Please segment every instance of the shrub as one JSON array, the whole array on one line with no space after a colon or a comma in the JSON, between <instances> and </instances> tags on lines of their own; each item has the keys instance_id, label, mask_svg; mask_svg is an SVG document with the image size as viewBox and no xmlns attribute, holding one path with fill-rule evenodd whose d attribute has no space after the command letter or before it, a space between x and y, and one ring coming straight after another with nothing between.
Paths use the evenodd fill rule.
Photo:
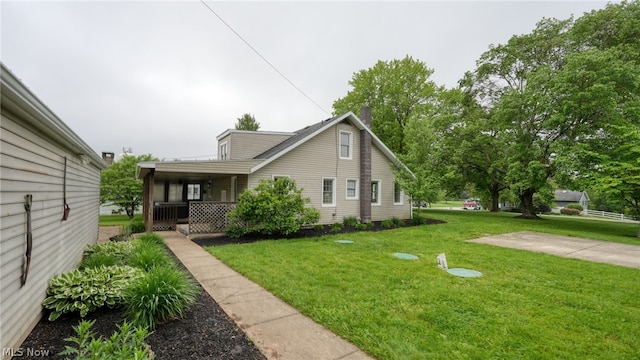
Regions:
<instances>
[{"instance_id":1,"label":"shrub","mask_svg":"<svg viewBox=\"0 0 640 360\"><path fill-rule=\"evenodd\" d=\"M173 261L166 249L162 246L149 241L145 242L141 241L129 255L127 260L127 264L134 267L144 270L145 272L149 272L153 267L160 267L173 266Z\"/></svg>"},{"instance_id":2,"label":"shrub","mask_svg":"<svg viewBox=\"0 0 640 360\"><path fill-rule=\"evenodd\" d=\"M112 307L123 304L123 297L125 289L135 280L144 276L141 270L128 266L104 266L95 268L87 268L57 275L50 280L47 295L42 304L45 309L52 310L48 318L51 322L64 313L78 312L82 318L88 313L102 307Z\"/></svg>"},{"instance_id":3,"label":"shrub","mask_svg":"<svg viewBox=\"0 0 640 360\"><path fill-rule=\"evenodd\" d=\"M374 223L372 222L366 222L368 223L363 223L365 224L365 228L368 229L370 229L374 227Z\"/></svg>"},{"instance_id":4,"label":"shrub","mask_svg":"<svg viewBox=\"0 0 640 360\"><path fill-rule=\"evenodd\" d=\"M144 341L149 334L148 330L144 328L135 328L125 321L122 325L118 325L118 330L110 337L106 339L101 337L97 338L91 329L96 320L90 321L81 321L78 325L73 327L76 336L65 338L66 341L74 343L76 347L68 346L58 355L73 355L75 359L137 359L142 360L153 359L154 355L149 346Z\"/></svg>"},{"instance_id":5,"label":"shrub","mask_svg":"<svg viewBox=\"0 0 640 360\"><path fill-rule=\"evenodd\" d=\"M384 228L392 228L394 225L392 221L390 220L384 220L381 222L381 226Z\"/></svg>"},{"instance_id":6,"label":"shrub","mask_svg":"<svg viewBox=\"0 0 640 360\"><path fill-rule=\"evenodd\" d=\"M152 243L158 245L164 245L165 243L164 238L158 234L156 233L147 233L140 235L138 238L139 241L144 242Z\"/></svg>"},{"instance_id":7,"label":"shrub","mask_svg":"<svg viewBox=\"0 0 640 360\"><path fill-rule=\"evenodd\" d=\"M560 211L562 214L569 215L580 215L581 213L581 211L576 209L568 208L561 208Z\"/></svg>"},{"instance_id":8,"label":"shrub","mask_svg":"<svg viewBox=\"0 0 640 360\"><path fill-rule=\"evenodd\" d=\"M134 325L154 329L157 323L183 317L187 309L193 304L198 293L198 287L186 273L174 267L154 267L145 276L138 279L127 288L125 296L125 315Z\"/></svg>"},{"instance_id":9,"label":"shrub","mask_svg":"<svg viewBox=\"0 0 640 360\"><path fill-rule=\"evenodd\" d=\"M311 200L302 196L302 189L297 189L293 180L284 177L273 180L262 179L256 189L250 189L242 193L236 206L227 216L233 225L231 232L236 234L240 232L245 233L257 232L268 235L276 234L287 235L298 231L300 227L317 223L321 216L317 209L304 206ZM247 225L242 228L241 224Z\"/></svg>"},{"instance_id":10,"label":"shrub","mask_svg":"<svg viewBox=\"0 0 640 360\"><path fill-rule=\"evenodd\" d=\"M324 226L321 224L318 224L314 225L314 230L319 231L320 231L324 230Z\"/></svg>"},{"instance_id":11,"label":"shrub","mask_svg":"<svg viewBox=\"0 0 640 360\"><path fill-rule=\"evenodd\" d=\"M584 207L577 203L571 203L566 206L565 207L565 208L570 209L575 209L580 211L581 213L584 209Z\"/></svg>"},{"instance_id":12,"label":"shrub","mask_svg":"<svg viewBox=\"0 0 640 360\"><path fill-rule=\"evenodd\" d=\"M343 224L341 223L333 223L331 226L331 231L335 233L341 232L343 228Z\"/></svg>"},{"instance_id":13,"label":"shrub","mask_svg":"<svg viewBox=\"0 0 640 360\"><path fill-rule=\"evenodd\" d=\"M422 215L418 213L414 213L413 217L411 220L412 224L415 225L424 225L426 222L426 218Z\"/></svg>"},{"instance_id":14,"label":"shrub","mask_svg":"<svg viewBox=\"0 0 640 360\"><path fill-rule=\"evenodd\" d=\"M357 225L356 223L355 229L359 231L363 231L367 229L368 227L366 223L358 223Z\"/></svg>"},{"instance_id":15,"label":"shrub","mask_svg":"<svg viewBox=\"0 0 640 360\"><path fill-rule=\"evenodd\" d=\"M390 219L395 227L401 227L405 225L404 221L400 219L399 218L394 216Z\"/></svg>"},{"instance_id":16,"label":"shrub","mask_svg":"<svg viewBox=\"0 0 640 360\"><path fill-rule=\"evenodd\" d=\"M248 232L244 226L232 225L234 226L230 226L225 229L225 235L231 238L239 238L248 233Z\"/></svg>"},{"instance_id":17,"label":"shrub","mask_svg":"<svg viewBox=\"0 0 640 360\"><path fill-rule=\"evenodd\" d=\"M343 224L344 226L348 226L355 227L359 222L357 218L358 217L353 216L343 217Z\"/></svg>"},{"instance_id":18,"label":"shrub","mask_svg":"<svg viewBox=\"0 0 640 360\"><path fill-rule=\"evenodd\" d=\"M138 217L134 217L128 225L128 227L130 231L130 233L144 233L146 230L145 224L142 218Z\"/></svg>"}]
</instances>

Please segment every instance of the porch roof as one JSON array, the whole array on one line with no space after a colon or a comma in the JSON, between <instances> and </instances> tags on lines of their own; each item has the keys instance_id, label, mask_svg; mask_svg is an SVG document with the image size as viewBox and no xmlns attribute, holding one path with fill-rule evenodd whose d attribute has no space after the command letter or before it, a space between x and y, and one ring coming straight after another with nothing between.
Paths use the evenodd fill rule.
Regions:
<instances>
[{"instance_id":1,"label":"porch roof","mask_svg":"<svg viewBox=\"0 0 640 360\"><path fill-rule=\"evenodd\" d=\"M212 161L174 161L152 162L142 162L137 165L137 178L142 179L153 169L155 178L168 179L179 178L186 179L204 177L202 176L212 177L226 175L250 174L253 167L264 160L224 160L220 161L214 160Z\"/></svg>"}]
</instances>

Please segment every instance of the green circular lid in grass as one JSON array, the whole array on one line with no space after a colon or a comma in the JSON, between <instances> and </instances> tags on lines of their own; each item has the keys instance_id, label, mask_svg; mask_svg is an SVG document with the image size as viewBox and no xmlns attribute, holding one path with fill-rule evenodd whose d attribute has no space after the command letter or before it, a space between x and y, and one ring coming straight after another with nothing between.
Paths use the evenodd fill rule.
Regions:
<instances>
[{"instance_id":1,"label":"green circular lid in grass","mask_svg":"<svg viewBox=\"0 0 640 360\"><path fill-rule=\"evenodd\" d=\"M460 268L451 268L446 271L450 274L461 277L479 277L483 274L482 273L477 271L468 269Z\"/></svg>"},{"instance_id":2,"label":"green circular lid in grass","mask_svg":"<svg viewBox=\"0 0 640 360\"><path fill-rule=\"evenodd\" d=\"M336 243L345 244L351 244L354 242L350 240L335 240Z\"/></svg>"},{"instance_id":3,"label":"green circular lid in grass","mask_svg":"<svg viewBox=\"0 0 640 360\"><path fill-rule=\"evenodd\" d=\"M419 259L418 256L406 253L394 253L393 255L398 258L408 260L417 260Z\"/></svg>"}]
</instances>

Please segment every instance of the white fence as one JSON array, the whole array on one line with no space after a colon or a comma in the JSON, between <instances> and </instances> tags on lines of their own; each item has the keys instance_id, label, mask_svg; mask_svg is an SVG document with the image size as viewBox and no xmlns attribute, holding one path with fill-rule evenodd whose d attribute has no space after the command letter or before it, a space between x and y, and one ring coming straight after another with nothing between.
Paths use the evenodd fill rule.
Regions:
<instances>
[{"instance_id":1,"label":"white fence","mask_svg":"<svg viewBox=\"0 0 640 360\"><path fill-rule=\"evenodd\" d=\"M603 211L590 210L586 210L587 215L603 217L614 219L625 220L630 220L634 221L637 220L633 218L625 215L624 214L607 212Z\"/></svg>"}]
</instances>

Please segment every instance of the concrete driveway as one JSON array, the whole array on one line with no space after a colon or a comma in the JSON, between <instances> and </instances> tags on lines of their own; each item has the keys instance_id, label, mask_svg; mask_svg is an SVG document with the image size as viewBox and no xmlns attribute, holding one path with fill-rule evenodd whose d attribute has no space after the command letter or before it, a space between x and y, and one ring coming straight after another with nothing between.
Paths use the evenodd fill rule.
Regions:
<instances>
[{"instance_id":1,"label":"concrete driveway","mask_svg":"<svg viewBox=\"0 0 640 360\"><path fill-rule=\"evenodd\" d=\"M568 258L573 258L640 269L640 246L579 238L549 234L532 232L518 232L506 234L484 237L467 241L472 242L517 249L545 253Z\"/></svg>"}]
</instances>

